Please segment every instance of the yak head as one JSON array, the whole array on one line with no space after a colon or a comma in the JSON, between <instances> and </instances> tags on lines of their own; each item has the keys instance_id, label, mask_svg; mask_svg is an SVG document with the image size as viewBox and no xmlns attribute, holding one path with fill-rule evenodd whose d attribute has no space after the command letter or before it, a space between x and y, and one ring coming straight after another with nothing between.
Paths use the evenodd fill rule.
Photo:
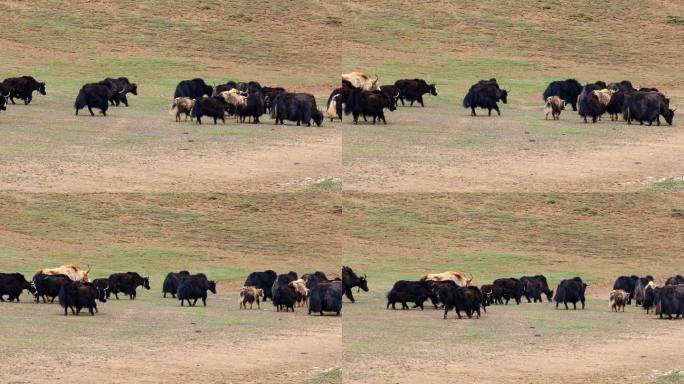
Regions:
<instances>
[{"instance_id":1,"label":"yak head","mask_svg":"<svg viewBox=\"0 0 684 384\"><path fill-rule=\"evenodd\" d=\"M312 112L312 118L315 123L318 127L320 127L324 119L324 116L322 112L318 110L316 110Z\"/></svg>"},{"instance_id":2,"label":"yak head","mask_svg":"<svg viewBox=\"0 0 684 384\"><path fill-rule=\"evenodd\" d=\"M142 280L142 284L145 289L150 290L149 279L149 277L143 277Z\"/></svg>"},{"instance_id":3,"label":"yak head","mask_svg":"<svg viewBox=\"0 0 684 384\"><path fill-rule=\"evenodd\" d=\"M138 96L137 95L137 85L136 83L132 83L126 88L128 88L127 90L134 95Z\"/></svg>"},{"instance_id":4,"label":"yak head","mask_svg":"<svg viewBox=\"0 0 684 384\"><path fill-rule=\"evenodd\" d=\"M216 282L214 281L209 281L208 284L208 290L215 294L217 293L216 288Z\"/></svg>"},{"instance_id":5,"label":"yak head","mask_svg":"<svg viewBox=\"0 0 684 384\"><path fill-rule=\"evenodd\" d=\"M438 94L436 90L436 88L435 84L430 84L429 87L429 93L434 96L437 96Z\"/></svg>"},{"instance_id":6,"label":"yak head","mask_svg":"<svg viewBox=\"0 0 684 384\"><path fill-rule=\"evenodd\" d=\"M669 125L672 125L673 120L675 111L676 111L676 107L675 109L668 109L668 110L664 115L664 117L666 121Z\"/></svg>"},{"instance_id":7,"label":"yak head","mask_svg":"<svg viewBox=\"0 0 684 384\"><path fill-rule=\"evenodd\" d=\"M46 95L46 83L44 82L39 82L37 88L38 92L43 95Z\"/></svg>"},{"instance_id":8,"label":"yak head","mask_svg":"<svg viewBox=\"0 0 684 384\"><path fill-rule=\"evenodd\" d=\"M365 273L363 277L359 277L357 281L357 286L361 289L366 292L368 292L369 289L367 283L367 277Z\"/></svg>"},{"instance_id":9,"label":"yak head","mask_svg":"<svg viewBox=\"0 0 684 384\"><path fill-rule=\"evenodd\" d=\"M507 100L508 90L504 90L506 89L500 91L500 97L501 101L505 104L507 104Z\"/></svg>"},{"instance_id":10,"label":"yak head","mask_svg":"<svg viewBox=\"0 0 684 384\"><path fill-rule=\"evenodd\" d=\"M105 302L107 301L107 292L109 289L109 285L105 286L107 287L101 288L96 288L97 292L97 300L104 303Z\"/></svg>"}]
</instances>

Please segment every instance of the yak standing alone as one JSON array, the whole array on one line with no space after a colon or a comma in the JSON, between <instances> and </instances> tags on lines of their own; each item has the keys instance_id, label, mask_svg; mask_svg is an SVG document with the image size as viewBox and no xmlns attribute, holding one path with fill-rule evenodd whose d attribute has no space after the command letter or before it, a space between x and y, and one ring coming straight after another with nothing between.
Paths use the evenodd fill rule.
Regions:
<instances>
[{"instance_id":1,"label":"yak standing alone","mask_svg":"<svg viewBox=\"0 0 684 384\"><path fill-rule=\"evenodd\" d=\"M423 95L428 94L435 96L439 95L437 93L435 84L428 84L425 80L416 78L417 79L405 79L397 80L394 85L399 91L398 100L404 105L405 100L410 102L410 106L413 106L414 102L420 103L424 108Z\"/></svg>"}]
</instances>

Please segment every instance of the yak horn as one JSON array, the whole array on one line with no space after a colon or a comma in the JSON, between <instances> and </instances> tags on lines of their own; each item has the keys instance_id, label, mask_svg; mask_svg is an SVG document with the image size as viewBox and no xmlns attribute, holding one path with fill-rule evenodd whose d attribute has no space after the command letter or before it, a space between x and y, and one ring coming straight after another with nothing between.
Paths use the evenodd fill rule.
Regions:
<instances>
[{"instance_id":1,"label":"yak horn","mask_svg":"<svg viewBox=\"0 0 684 384\"><path fill-rule=\"evenodd\" d=\"M87 268L88 268L86 272L86 274L90 272L91 268L92 267L88 264L87 263Z\"/></svg>"}]
</instances>

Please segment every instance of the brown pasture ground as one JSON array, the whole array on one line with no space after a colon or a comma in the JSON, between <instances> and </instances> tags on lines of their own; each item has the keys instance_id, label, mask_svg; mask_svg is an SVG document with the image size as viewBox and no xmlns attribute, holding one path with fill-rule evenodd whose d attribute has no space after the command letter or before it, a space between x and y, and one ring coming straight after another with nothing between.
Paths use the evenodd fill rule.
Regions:
<instances>
[{"instance_id":1,"label":"brown pasture ground","mask_svg":"<svg viewBox=\"0 0 684 384\"><path fill-rule=\"evenodd\" d=\"M4 12L0 77L30 74L47 82L48 96L35 95L31 106L11 105L0 113L0 271L18 271L30 278L37 269L68 263L91 265L94 278L134 269L151 277L151 291L140 290L137 300L114 300L101 304L97 316L64 317L58 304L33 304L25 293L21 303L2 303L0 383L86 382L327 383L419 383L439 380L536 383L684 383L681 350L684 339L682 321L659 320L634 306L619 314L609 312L607 297L616 275L653 273L659 283L672 274L683 273L684 139L680 113L672 126L628 126L622 121L585 124L570 110L563 111L560 121L543 121L541 93L549 81L574 77L582 82L632 80L636 85L658 87L679 107L684 103L684 4L653 0L627 5L619 2L567 1L416 1L332 2L297 0L284 2L224 1L114 1L30 1L0 1ZM201 76L210 83L253 80L315 95L321 109L343 71L364 70L386 84L400 78L420 77L437 84L438 97L425 96L426 108L405 106L387 115L388 125L351 124L350 117L318 127L274 126L267 115L260 124L174 122L168 111L177 81ZM472 272L478 285L500 277L544 273L554 287L561 279L580 275L590 284L586 310L554 310L552 303L493 306L480 319L442 320L441 310L386 311L385 295L394 281L445 270ZM368 274L370 292L355 293L357 303L344 302L343 317L308 316L305 308L278 314L269 302L254 310L238 310L236 293L249 271L264 270L339 273L340 264ZM72 103L81 84L122 74L139 83L140 96L129 96L131 107L110 108L107 117L73 114ZM209 296L207 307L181 308L177 300L160 296L164 274L182 269L201 272L218 281L218 294ZM512 93L500 116L470 116L460 103L472 82L493 77Z\"/></svg>"}]
</instances>

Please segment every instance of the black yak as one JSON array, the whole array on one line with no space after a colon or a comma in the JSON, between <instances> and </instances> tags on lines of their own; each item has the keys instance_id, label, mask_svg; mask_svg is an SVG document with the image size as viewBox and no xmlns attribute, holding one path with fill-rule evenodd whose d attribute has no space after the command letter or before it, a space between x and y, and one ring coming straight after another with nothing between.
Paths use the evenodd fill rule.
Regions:
<instances>
[{"instance_id":1,"label":"black yak","mask_svg":"<svg viewBox=\"0 0 684 384\"><path fill-rule=\"evenodd\" d=\"M15 104L14 97L24 101L25 105L29 105L32 100L32 95L34 91L38 91L41 95L46 95L46 88L45 82L39 82L31 76L23 76L19 77L8 78L3 81L3 85L9 89L9 93L8 97L12 104Z\"/></svg>"},{"instance_id":2,"label":"black yak","mask_svg":"<svg viewBox=\"0 0 684 384\"><path fill-rule=\"evenodd\" d=\"M75 115L78 115L79 110L87 107L92 117L95 115L92 109L95 108L100 109L102 115L105 116L109 105L109 100L112 99L112 91L110 87L106 85L95 83L91 83L83 86L80 90L74 103Z\"/></svg>"},{"instance_id":3,"label":"black yak","mask_svg":"<svg viewBox=\"0 0 684 384\"><path fill-rule=\"evenodd\" d=\"M276 272L272 270L267 270L262 272L253 272L249 274L245 281L243 285L246 286L253 286L259 288L263 290L264 301L267 301L268 297L272 299L272 288L278 276Z\"/></svg>"},{"instance_id":4,"label":"black yak","mask_svg":"<svg viewBox=\"0 0 684 384\"><path fill-rule=\"evenodd\" d=\"M488 80L482 80L471 86L463 101L463 108L471 108L471 115L476 116L475 108L479 108L488 109L488 115L491 116L491 111L495 110L500 116L501 114L496 102L501 101L506 105L507 101L508 91L500 88L495 78Z\"/></svg>"},{"instance_id":5,"label":"black yak","mask_svg":"<svg viewBox=\"0 0 684 384\"><path fill-rule=\"evenodd\" d=\"M358 117L362 115L365 116L373 117L373 125L377 120L381 120L385 124L387 124L384 112L385 107L391 111L396 110L396 105L391 97L381 91L366 91L359 89L355 89L349 93L345 106L345 114L352 114L354 124L358 124Z\"/></svg>"},{"instance_id":6,"label":"black yak","mask_svg":"<svg viewBox=\"0 0 684 384\"><path fill-rule=\"evenodd\" d=\"M189 97L195 99L200 98L205 95L210 96L213 94L213 88L205 83L204 79L198 78L190 80L186 80L180 81L175 90L174 99L180 97Z\"/></svg>"},{"instance_id":7,"label":"black yak","mask_svg":"<svg viewBox=\"0 0 684 384\"><path fill-rule=\"evenodd\" d=\"M339 316L342 308L342 299L343 289L341 281L331 281L333 282L320 283L309 292L309 314L318 313L323 316L324 312L332 312Z\"/></svg>"},{"instance_id":8,"label":"black yak","mask_svg":"<svg viewBox=\"0 0 684 384\"><path fill-rule=\"evenodd\" d=\"M352 292L353 287L358 287L358 289L362 289L363 291L368 292L367 278L365 274L361 277L357 276L355 272L351 268L347 266L342 266L342 280L344 288L344 292L348 299L353 303L355 302Z\"/></svg>"},{"instance_id":9,"label":"black yak","mask_svg":"<svg viewBox=\"0 0 684 384\"><path fill-rule=\"evenodd\" d=\"M176 298L176 294L181 281L185 277L190 276L189 272L185 270L175 273L170 271L164 279L162 289L163 297L166 298L167 292L171 294L173 298Z\"/></svg>"},{"instance_id":10,"label":"black yak","mask_svg":"<svg viewBox=\"0 0 684 384\"><path fill-rule=\"evenodd\" d=\"M417 101L424 107L423 96L425 94L429 94L435 96L439 95L437 93L435 84L428 84L424 79L405 79L397 80L394 85L397 89L399 93L398 98L404 106L404 100L409 101L411 106Z\"/></svg>"},{"instance_id":11,"label":"black yak","mask_svg":"<svg viewBox=\"0 0 684 384\"><path fill-rule=\"evenodd\" d=\"M192 118L196 119L197 124L202 124L201 119L204 115L213 118L215 126L219 118L225 125L225 117L226 109L228 105L223 97L217 96L208 96L204 96L196 99L191 114Z\"/></svg>"},{"instance_id":12,"label":"black yak","mask_svg":"<svg viewBox=\"0 0 684 384\"><path fill-rule=\"evenodd\" d=\"M572 105L573 111L577 111L577 99L582 90L582 85L575 79L569 79L565 80L553 81L548 85L543 94L543 99L546 100L552 96L556 96L568 103Z\"/></svg>"},{"instance_id":13,"label":"black yak","mask_svg":"<svg viewBox=\"0 0 684 384\"><path fill-rule=\"evenodd\" d=\"M558 285L554 299L557 309L560 302L565 305L566 310L568 310L568 302L572 303L575 311L577 309L576 304L577 302L581 302L583 310L585 307L585 291L587 286L580 277L574 277L574 278L561 281Z\"/></svg>"},{"instance_id":14,"label":"black yak","mask_svg":"<svg viewBox=\"0 0 684 384\"><path fill-rule=\"evenodd\" d=\"M181 302L181 306L184 306L184 301L187 300L189 306L195 306L197 301L201 298L204 306L206 307L207 291L217 294L215 281L210 281L205 274L199 272L199 274L182 277L177 293L177 297ZM191 304L191 299L195 300Z\"/></svg>"},{"instance_id":15,"label":"black yak","mask_svg":"<svg viewBox=\"0 0 684 384\"><path fill-rule=\"evenodd\" d=\"M668 124L672 125L675 109L669 109L669 100L662 93L656 92L642 92L640 91L633 94L625 103L623 107L623 117L630 125L633 119L639 122L642 126L646 121L650 127L655 120L659 126L660 122L659 116L662 115Z\"/></svg>"}]
</instances>

